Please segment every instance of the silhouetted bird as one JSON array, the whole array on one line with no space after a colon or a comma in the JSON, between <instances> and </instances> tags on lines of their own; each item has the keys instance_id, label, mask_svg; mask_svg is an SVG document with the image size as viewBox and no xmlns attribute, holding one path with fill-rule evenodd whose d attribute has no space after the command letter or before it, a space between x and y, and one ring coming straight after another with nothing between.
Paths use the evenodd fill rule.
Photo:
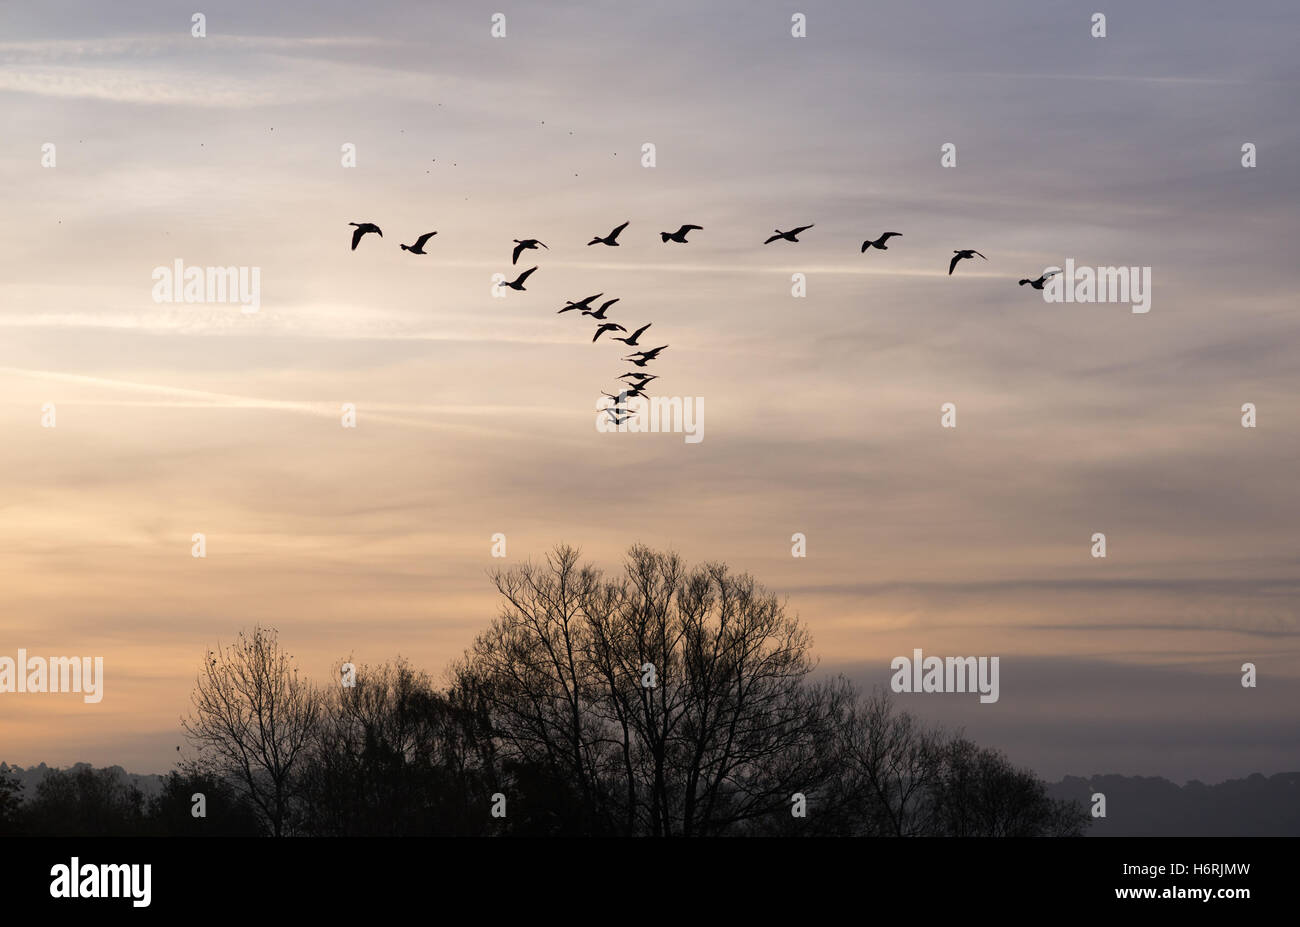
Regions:
<instances>
[{"instance_id":1,"label":"silhouetted bird","mask_svg":"<svg viewBox=\"0 0 1300 927\"><path fill-rule=\"evenodd\" d=\"M606 318L605 313L607 309L615 303L619 301L619 297L605 302L597 310L583 309L582 313L598 320L602 320Z\"/></svg>"},{"instance_id":2,"label":"silhouetted bird","mask_svg":"<svg viewBox=\"0 0 1300 927\"><path fill-rule=\"evenodd\" d=\"M638 352L631 356L622 359L626 361L630 361L634 366L643 367L651 360L656 359L660 352L665 349L669 345L664 345L648 351Z\"/></svg>"},{"instance_id":3,"label":"silhouetted bird","mask_svg":"<svg viewBox=\"0 0 1300 927\"><path fill-rule=\"evenodd\" d=\"M632 398L643 397L647 395L639 385L637 386L631 386L624 389L621 394L626 398Z\"/></svg>"},{"instance_id":4,"label":"silhouetted bird","mask_svg":"<svg viewBox=\"0 0 1300 927\"><path fill-rule=\"evenodd\" d=\"M635 378L640 380L641 382L635 385L640 386L651 380L659 378L658 376L646 373L628 372L618 378L620 379Z\"/></svg>"},{"instance_id":5,"label":"silhouetted bird","mask_svg":"<svg viewBox=\"0 0 1300 927\"><path fill-rule=\"evenodd\" d=\"M637 346L639 336L649 328L652 323L648 323L628 337L624 338L615 338L614 340L626 343L629 346Z\"/></svg>"},{"instance_id":6,"label":"silhouetted bird","mask_svg":"<svg viewBox=\"0 0 1300 927\"><path fill-rule=\"evenodd\" d=\"M1018 285L1022 286L1028 284L1035 289L1042 290L1047 279L1061 271L1052 271L1043 274L1035 280L1025 279L1021 279Z\"/></svg>"},{"instance_id":7,"label":"silhouetted bird","mask_svg":"<svg viewBox=\"0 0 1300 927\"><path fill-rule=\"evenodd\" d=\"M359 243L364 235L372 232L382 236L382 232L378 226L372 223L360 223L352 222L348 224L354 226L355 230L352 237L351 250L355 251Z\"/></svg>"},{"instance_id":8,"label":"silhouetted bird","mask_svg":"<svg viewBox=\"0 0 1300 927\"><path fill-rule=\"evenodd\" d=\"M861 252L865 253L869 248L874 247L881 250L887 250L887 242L890 237L901 237L901 233L889 232L885 232L876 240L866 240L862 243Z\"/></svg>"},{"instance_id":9,"label":"silhouetted bird","mask_svg":"<svg viewBox=\"0 0 1300 927\"><path fill-rule=\"evenodd\" d=\"M688 243L686 237L689 231L694 230L702 230L701 226L689 224L681 226L675 233L660 232L663 243L671 241L679 243Z\"/></svg>"},{"instance_id":10,"label":"silhouetted bird","mask_svg":"<svg viewBox=\"0 0 1300 927\"><path fill-rule=\"evenodd\" d=\"M787 232L783 232L778 229L774 230L775 234L767 239L763 244L767 244L780 239L792 242L798 242L797 235L815 226L809 225L795 228Z\"/></svg>"},{"instance_id":11,"label":"silhouetted bird","mask_svg":"<svg viewBox=\"0 0 1300 927\"><path fill-rule=\"evenodd\" d=\"M512 265L516 264L519 256L523 250L535 249L539 246L543 248L549 249L545 244L536 239L526 239L522 240L513 240L517 246L513 249Z\"/></svg>"},{"instance_id":12,"label":"silhouetted bird","mask_svg":"<svg viewBox=\"0 0 1300 927\"><path fill-rule=\"evenodd\" d=\"M611 410L607 409L605 411L610 414L611 419L615 422L616 425L621 425L630 419L634 413L630 413L625 415L621 418Z\"/></svg>"},{"instance_id":13,"label":"silhouetted bird","mask_svg":"<svg viewBox=\"0 0 1300 927\"><path fill-rule=\"evenodd\" d=\"M401 249L416 254L422 254L426 253L423 249L426 242L432 237L438 233L435 231L420 236L412 247L405 244L400 245Z\"/></svg>"},{"instance_id":14,"label":"silhouetted bird","mask_svg":"<svg viewBox=\"0 0 1300 927\"><path fill-rule=\"evenodd\" d=\"M502 280L500 285L520 291L525 291L524 283L531 274L539 268L535 266L521 273L514 281L508 281Z\"/></svg>"},{"instance_id":15,"label":"silhouetted bird","mask_svg":"<svg viewBox=\"0 0 1300 927\"><path fill-rule=\"evenodd\" d=\"M972 259L976 255L986 260L988 259L979 252L972 249L956 251L954 251L954 258L950 261L949 275L951 275L958 262L963 259Z\"/></svg>"},{"instance_id":16,"label":"silhouetted bird","mask_svg":"<svg viewBox=\"0 0 1300 927\"><path fill-rule=\"evenodd\" d=\"M575 309L584 310L589 309L591 302L603 295L603 293L599 293L594 295L589 296L578 302L568 301L565 307L557 312L558 314Z\"/></svg>"},{"instance_id":17,"label":"silhouetted bird","mask_svg":"<svg viewBox=\"0 0 1300 927\"><path fill-rule=\"evenodd\" d=\"M598 328L592 340L594 343L605 331L614 331L612 330L627 331L624 327L615 323L605 323Z\"/></svg>"},{"instance_id":18,"label":"silhouetted bird","mask_svg":"<svg viewBox=\"0 0 1300 927\"><path fill-rule=\"evenodd\" d=\"M630 220L616 227L605 237L594 237L588 244L588 246L594 245L600 243L610 246L618 246L617 238L621 231L626 228Z\"/></svg>"}]
</instances>

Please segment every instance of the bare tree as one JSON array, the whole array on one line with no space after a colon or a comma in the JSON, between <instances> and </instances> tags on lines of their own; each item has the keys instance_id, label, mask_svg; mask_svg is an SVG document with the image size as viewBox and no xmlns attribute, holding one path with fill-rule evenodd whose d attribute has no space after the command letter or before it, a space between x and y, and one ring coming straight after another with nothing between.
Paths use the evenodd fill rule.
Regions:
<instances>
[{"instance_id":1,"label":"bare tree","mask_svg":"<svg viewBox=\"0 0 1300 927\"><path fill-rule=\"evenodd\" d=\"M324 693L321 722L309 756L304 793L313 810L304 826L311 834L347 836L356 835L442 833L472 834L484 832L486 800L496 789L491 787L492 761L473 710L458 690L438 691L428 675L400 658L387 664L357 667L354 685L333 687Z\"/></svg>"},{"instance_id":2,"label":"bare tree","mask_svg":"<svg viewBox=\"0 0 1300 927\"><path fill-rule=\"evenodd\" d=\"M207 653L192 696L193 712L181 723L204 768L232 782L259 812L271 834L284 835L297 785L299 768L313 737L320 713L320 695L308 681L301 679L288 654L280 647L275 630L258 626L250 633L241 632L235 644Z\"/></svg>"},{"instance_id":3,"label":"bare tree","mask_svg":"<svg viewBox=\"0 0 1300 927\"><path fill-rule=\"evenodd\" d=\"M602 830L609 810L598 781L607 765L608 739L601 713L593 711L593 680L585 657L590 635L590 615L600 610L598 603L607 594L594 567L579 566L577 549L560 545L541 566L528 564L493 575L493 581L504 602L503 613L478 639L455 670L456 686L486 706L504 763L542 775L557 786L574 788L571 810L583 819L574 828L586 832Z\"/></svg>"},{"instance_id":4,"label":"bare tree","mask_svg":"<svg viewBox=\"0 0 1300 927\"><path fill-rule=\"evenodd\" d=\"M933 810L933 790L939 779L944 735L941 730L924 725L909 713L898 711L892 699L884 691L877 689L854 706L840 732L842 759L849 777L851 792L856 795L859 833L880 836L918 836L931 832Z\"/></svg>"},{"instance_id":5,"label":"bare tree","mask_svg":"<svg viewBox=\"0 0 1300 927\"><path fill-rule=\"evenodd\" d=\"M1076 805L1047 798L1045 784L1030 771L1015 769L1002 754L976 745L961 734L925 724L898 708L886 691L877 689L854 705L838 727L837 750L840 757L840 772L829 791L835 833L860 836L1079 836L1088 818Z\"/></svg>"},{"instance_id":6,"label":"bare tree","mask_svg":"<svg viewBox=\"0 0 1300 927\"><path fill-rule=\"evenodd\" d=\"M981 747L963 738L955 738L944 746L941 754L938 780L934 792L934 832L943 836L1020 837L1029 836L1081 836L1088 822L1088 813L1076 803L1049 799L1043 782L1029 771L1015 768L1001 752Z\"/></svg>"},{"instance_id":7,"label":"bare tree","mask_svg":"<svg viewBox=\"0 0 1300 927\"><path fill-rule=\"evenodd\" d=\"M571 783L584 816L574 830L663 836L741 833L760 817L789 809L792 793L812 791L829 776L830 706L846 694L842 686L805 684L814 666L807 632L774 597L747 576L731 574L721 563L688 568L679 557L637 546L630 549L623 576L608 581L572 548L558 547L543 566L523 565L493 578L506 603L500 618L478 639L458 668L457 685L481 694L503 757L521 766L547 771L549 782Z\"/></svg>"}]
</instances>

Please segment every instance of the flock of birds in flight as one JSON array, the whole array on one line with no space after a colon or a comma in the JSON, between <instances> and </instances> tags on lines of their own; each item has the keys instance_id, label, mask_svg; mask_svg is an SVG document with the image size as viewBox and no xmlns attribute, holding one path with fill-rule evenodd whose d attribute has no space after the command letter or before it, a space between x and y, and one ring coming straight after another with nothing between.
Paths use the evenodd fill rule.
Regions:
<instances>
[{"instance_id":1,"label":"flock of birds in flight","mask_svg":"<svg viewBox=\"0 0 1300 927\"><path fill-rule=\"evenodd\" d=\"M606 313L620 298L609 299L593 310L592 304L603 296L603 291L578 301L567 301L557 314L577 310L599 323L592 340L593 344L608 332L622 332L627 337L610 337L630 347L640 347L639 339L653 323L647 323L628 335L625 326L607 320ZM645 388L656 375L631 371L618 378L627 381L617 394L601 393L614 403L602 409L617 425L621 425L636 413L625 405L629 399L647 396ZM650 349L637 351L622 359L641 370L670 345L663 345ZM351 250L355 251L366 234L373 233L383 238L382 230L372 222L352 222ZM550 249L536 238L513 239L512 266L516 266L520 256L525 250ZM688 244L687 235L692 231L704 229L700 225L684 224L674 232L659 232L663 243ZM777 228L764 244L780 241L799 243L799 235L814 227L810 224L783 231ZM605 236L595 236L586 244L619 247L618 236L629 226L630 220L615 227ZM501 279L497 285L525 293L525 282L539 267L533 266L519 274L514 280ZM885 232L876 239L862 241L861 254L871 249L887 250L890 238L901 237L901 233ZM974 249L954 250L947 273L951 276L960 261L978 257L987 261L986 256ZM427 254L424 247L437 231L421 234L412 245L400 244L401 249L417 255ZM1018 283L1041 291L1047 280L1060 271L1050 271L1035 279L1021 278Z\"/></svg>"}]
</instances>

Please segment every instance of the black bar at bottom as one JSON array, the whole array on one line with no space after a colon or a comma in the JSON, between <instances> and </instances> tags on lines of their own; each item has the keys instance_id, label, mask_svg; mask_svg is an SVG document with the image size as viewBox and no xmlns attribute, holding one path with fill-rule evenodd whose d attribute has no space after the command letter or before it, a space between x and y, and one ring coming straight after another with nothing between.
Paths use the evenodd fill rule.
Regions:
<instances>
[{"instance_id":1,"label":"black bar at bottom","mask_svg":"<svg viewBox=\"0 0 1300 927\"><path fill-rule=\"evenodd\" d=\"M520 912L534 918L581 907L586 922L602 914L642 924L638 911L654 923L682 904L736 916L752 911L769 922L776 905L803 909L809 921L847 904L855 922L896 910L924 918L943 914L1072 912L1082 910L1189 913L1227 917L1255 906L1287 903L1297 844L1295 838L806 840L758 839L703 840L351 839L272 839L8 838L0 844L0 888L7 914L33 909L79 915L116 910L119 916L260 914L270 912L378 916L414 910L436 917L466 916L462 903L494 918ZM51 890L69 892L58 876L75 859L90 891L99 891L103 865L149 864L149 905L143 906L143 885L124 885L122 869L101 880L107 893L118 879L120 898L54 897Z\"/></svg>"}]
</instances>

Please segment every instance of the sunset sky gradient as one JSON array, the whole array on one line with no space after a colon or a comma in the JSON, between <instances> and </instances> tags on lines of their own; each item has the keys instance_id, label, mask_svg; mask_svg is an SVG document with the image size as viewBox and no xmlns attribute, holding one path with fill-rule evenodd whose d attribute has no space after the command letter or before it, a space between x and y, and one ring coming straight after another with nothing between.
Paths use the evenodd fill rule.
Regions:
<instances>
[{"instance_id":1,"label":"sunset sky gradient","mask_svg":"<svg viewBox=\"0 0 1300 927\"><path fill-rule=\"evenodd\" d=\"M1064 2L927 3L367 4L362 3L49 3L0 7L0 187L7 210L0 311L0 653L104 656L106 696L0 695L0 761L119 764L141 774L170 768L202 653L256 623L272 624L306 673L323 680L338 659L375 663L400 654L438 674L498 612L487 573L568 542L611 571L634 541L753 573L810 626L822 668L885 686L894 655L999 655L1002 699L911 695L903 703L1050 777L1112 773L1207 779L1300 769L1300 434L1296 243L1300 236L1300 72L1293 50L1300 12L1293 2L1116 4L1104 40L1090 37L1090 7ZM705 398L705 440L688 445L679 434L597 434L592 408L628 366L562 303L601 291L620 300L609 317L670 347L653 366L658 395ZM1152 311L1134 315L1126 305L1050 305L1018 280L1064 262L1152 267ZM186 264L260 266L261 308L153 303L151 271L180 257ZM491 298L491 274L509 271L512 238L544 240L527 292ZM800 244L761 244L773 229L811 223ZM704 226L684 247L659 241L683 222ZM584 244L630 218L618 249ZM384 228L349 252L350 220ZM903 233L885 252L858 248L885 230ZM208 38L190 37L191 6L206 12ZM397 248L436 228L424 258ZM946 273L956 248L988 255ZM793 10L807 13L808 38L789 37ZM943 402L958 404L958 428L939 428ZM1240 687L1245 661L1259 666L1259 688ZM1107 534L1108 558L1089 556L1092 533ZM190 557L192 533L207 534L207 559ZM489 556L493 533L507 534L508 558ZM1258 428L1241 428L1242 403L1256 403ZM940 168L942 143L957 145L957 168ZM790 557L793 533L807 534L808 558ZM340 167L342 143L357 145L358 167ZM1241 167L1242 143L1258 145L1258 167ZM43 143L57 144L57 168L40 167ZM488 35L496 11L507 14L507 38ZM360 426L340 428L340 406L351 402ZM642 143L657 145L657 167L640 166ZM790 295L794 272L807 275L807 298ZM57 428L40 427L47 402L57 406Z\"/></svg>"}]
</instances>

